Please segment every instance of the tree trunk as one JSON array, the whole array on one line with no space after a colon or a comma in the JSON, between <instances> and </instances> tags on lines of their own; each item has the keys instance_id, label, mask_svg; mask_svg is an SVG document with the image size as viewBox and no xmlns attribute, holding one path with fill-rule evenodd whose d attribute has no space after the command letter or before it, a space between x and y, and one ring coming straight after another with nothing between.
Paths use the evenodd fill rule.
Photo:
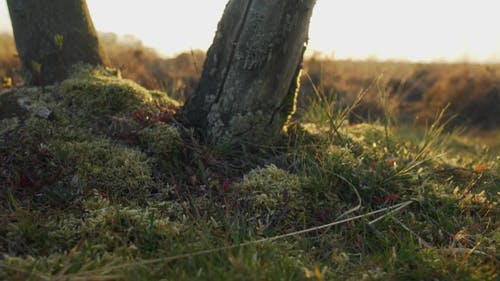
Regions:
<instances>
[{"instance_id":1,"label":"tree trunk","mask_svg":"<svg viewBox=\"0 0 500 281\"><path fill-rule=\"evenodd\" d=\"M48 1L34 0L7 0L17 48L23 67L27 74L26 83L36 85L47 85L63 80L67 77L72 66L77 63L82 63L94 65L107 64L107 59L99 43L85 0L52 0Z\"/></svg>"},{"instance_id":2,"label":"tree trunk","mask_svg":"<svg viewBox=\"0 0 500 281\"><path fill-rule=\"evenodd\" d=\"M308 38L309 23L316 0L229 0L215 36L214 41L207 54L200 83L194 95L186 101L183 111L185 117L190 125L199 128L208 143L213 144L232 142L256 144L269 143L282 133L291 115L294 111L302 60Z\"/></svg>"}]
</instances>

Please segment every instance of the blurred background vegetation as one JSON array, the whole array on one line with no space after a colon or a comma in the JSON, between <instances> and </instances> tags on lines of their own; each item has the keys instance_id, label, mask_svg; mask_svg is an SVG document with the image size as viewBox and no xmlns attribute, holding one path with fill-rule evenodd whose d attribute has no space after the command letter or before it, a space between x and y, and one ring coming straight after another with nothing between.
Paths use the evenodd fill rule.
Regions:
<instances>
[{"instance_id":1,"label":"blurred background vegetation","mask_svg":"<svg viewBox=\"0 0 500 281\"><path fill-rule=\"evenodd\" d=\"M403 125L426 125L440 109L449 106L447 111L448 117L454 117L450 124L454 127L467 127L469 131L475 132L496 131L500 124L500 64L485 65L465 63L446 64L442 63L427 64L383 61L366 61L334 60L317 52L305 60L298 106L298 116L315 100L318 90L339 107L348 107L364 88L366 93L361 104L354 109L350 122L372 121L382 118L387 110ZM205 52L201 50L189 50L174 57L166 58L161 56L153 49L146 46L137 38L130 36L119 36L113 33L101 33L100 38L114 67L121 70L123 77L131 79L147 88L164 90L171 96L183 102L194 91L201 73ZM22 84L22 78L13 37L8 34L0 34L0 78L4 82L0 86L0 90Z\"/></svg>"}]
</instances>

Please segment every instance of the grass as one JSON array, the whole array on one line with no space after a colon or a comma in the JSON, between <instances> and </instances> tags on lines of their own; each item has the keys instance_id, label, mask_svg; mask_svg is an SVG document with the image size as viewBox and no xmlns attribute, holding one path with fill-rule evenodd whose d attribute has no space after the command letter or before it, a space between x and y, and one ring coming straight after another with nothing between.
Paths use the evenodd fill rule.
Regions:
<instances>
[{"instance_id":1,"label":"grass","mask_svg":"<svg viewBox=\"0 0 500 281\"><path fill-rule=\"evenodd\" d=\"M5 184L0 189L0 280L347 280L497 280L499 264L497 249L500 238L497 200L500 190L499 154L495 146L478 145L475 139L447 131L443 113L426 129L398 128L393 121L390 109L384 109L384 119L371 123L349 124L348 117L354 107L339 110L331 100L318 89L309 111L299 117L291 128L287 139L273 147L262 147L256 156L224 147L213 149L198 144L173 123L165 94L151 93L127 81L122 84L118 78L91 77L71 80L58 89L50 89L44 96L37 92L15 92L53 111L54 116L47 120L32 113L9 107L9 116L0 115L3 126L0 135L1 178ZM92 105L115 95L115 91L127 93L119 106L99 109ZM84 93L89 82L93 101L87 101L78 96ZM0 106L13 106L9 98L0 96ZM74 112L76 102L83 111Z\"/></svg>"}]
</instances>

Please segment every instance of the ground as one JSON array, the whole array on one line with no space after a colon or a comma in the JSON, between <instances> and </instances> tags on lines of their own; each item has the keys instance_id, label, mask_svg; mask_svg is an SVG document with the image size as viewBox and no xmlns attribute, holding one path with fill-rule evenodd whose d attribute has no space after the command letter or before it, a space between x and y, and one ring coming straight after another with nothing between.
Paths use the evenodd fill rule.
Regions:
<instances>
[{"instance_id":1,"label":"ground","mask_svg":"<svg viewBox=\"0 0 500 281\"><path fill-rule=\"evenodd\" d=\"M374 123L349 124L346 115L319 101L291 125L286 138L273 146L260 147L252 153L230 146L207 147L197 142L191 131L175 121L175 111L180 105L162 92L147 90L128 80L121 79L115 70L80 67L72 77L59 85L42 88L11 88L0 95L0 280L380 280L497 280L499 264L497 249L500 239L498 197L500 190L499 145L488 146L447 130L446 121L438 115L434 124L418 134L413 128L397 128L386 118Z\"/></svg>"}]
</instances>

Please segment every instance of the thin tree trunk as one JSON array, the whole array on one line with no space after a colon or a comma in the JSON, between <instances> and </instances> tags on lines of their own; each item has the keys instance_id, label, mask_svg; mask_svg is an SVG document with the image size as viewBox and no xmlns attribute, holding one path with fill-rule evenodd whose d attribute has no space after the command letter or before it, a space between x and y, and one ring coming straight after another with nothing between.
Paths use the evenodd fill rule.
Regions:
<instances>
[{"instance_id":1,"label":"thin tree trunk","mask_svg":"<svg viewBox=\"0 0 500 281\"><path fill-rule=\"evenodd\" d=\"M68 75L72 66L79 62L87 64L98 65L107 63L107 59L99 43L85 0L52 0L48 1L34 0L7 0L8 6L13 28L17 48L24 69L28 75L27 84L45 85L64 80Z\"/></svg>"},{"instance_id":2,"label":"thin tree trunk","mask_svg":"<svg viewBox=\"0 0 500 281\"><path fill-rule=\"evenodd\" d=\"M183 113L189 124L200 129L208 143L215 144L228 141L245 142L259 144L268 143L281 134L295 108L295 103L302 60L308 38L309 23L316 0L230 0L225 9L212 45L208 52L199 86L193 96L187 100Z\"/></svg>"}]
</instances>

